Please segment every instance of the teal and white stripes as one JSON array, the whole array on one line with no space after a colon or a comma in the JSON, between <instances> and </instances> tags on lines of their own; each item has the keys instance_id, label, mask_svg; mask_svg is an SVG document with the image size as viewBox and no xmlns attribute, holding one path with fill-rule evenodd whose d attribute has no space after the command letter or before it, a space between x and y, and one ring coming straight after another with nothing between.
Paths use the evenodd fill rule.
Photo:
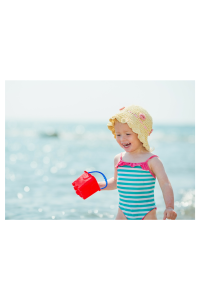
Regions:
<instances>
[{"instance_id":1,"label":"teal and white stripes","mask_svg":"<svg viewBox=\"0 0 200 300\"><path fill-rule=\"evenodd\" d=\"M129 220L141 220L148 212L156 207L154 199L154 194L155 182L156 180L148 170L144 170L139 166L132 167L127 165L123 166L118 166L117 172L118 172L117 182L117 186L119 194L119 206L125 215Z\"/></svg>"}]
</instances>

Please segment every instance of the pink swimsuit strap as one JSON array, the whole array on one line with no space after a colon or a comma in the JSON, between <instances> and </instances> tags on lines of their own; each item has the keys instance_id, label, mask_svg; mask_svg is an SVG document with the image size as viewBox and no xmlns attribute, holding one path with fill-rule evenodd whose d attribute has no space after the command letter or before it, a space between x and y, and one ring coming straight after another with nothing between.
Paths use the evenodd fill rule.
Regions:
<instances>
[{"instance_id":1,"label":"pink swimsuit strap","mask_svg":"<svg viewBox=\"0 0 200 300\"><path fill-rule=\"evenodd\" d=\"M122 152L120 156L120 161L118 163L115 167L118 168L118 166L122 166L127 165L133 167L138 166L142 166L140 167L144 170L148 170L151 173L154 178L156 178L152 173L148 165L148 161L152 158L155 157L159 157L156 155L154 155L149 158L144 162L135 163L125 162L122 160Z\"/></svg>"}]
</instances>

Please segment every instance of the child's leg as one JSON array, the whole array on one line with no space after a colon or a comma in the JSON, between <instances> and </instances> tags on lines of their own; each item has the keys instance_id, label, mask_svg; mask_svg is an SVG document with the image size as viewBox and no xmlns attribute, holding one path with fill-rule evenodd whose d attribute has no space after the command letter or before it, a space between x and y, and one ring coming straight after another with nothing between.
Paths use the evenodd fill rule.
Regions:
<instances>
[{"instance_id":1,"label":"child's leg","mask_svg":"<svg viewBox=\"0 0 200 300\"><path fill-rule=\"evenodd\" d=\"M118 212L115 220L127 220L126 216L124 214L120 208L118 208Z\"/></svg>"},{"instance_id":2,"label":"child's leg","mask_svg":"<svg viewBox=\"0 0 200 300\"><path fill-rule=\"evenodd\" d=\"M151 210L146 216L145 216L143 220L157 220L156 211L156 209Z\"/></svg>"}]
</instances>

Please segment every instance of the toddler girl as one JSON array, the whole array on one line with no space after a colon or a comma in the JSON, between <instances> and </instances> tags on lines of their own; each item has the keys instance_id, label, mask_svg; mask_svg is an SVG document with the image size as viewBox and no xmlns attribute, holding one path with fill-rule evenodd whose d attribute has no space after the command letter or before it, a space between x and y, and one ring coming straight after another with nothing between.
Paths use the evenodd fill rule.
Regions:
<instances>
[{"instance_id":1,"label":"toddler girl","mask_svg":"<svg viewBox=\"0 0 200 300\"><path fill-rule=\"evenodd\" d=\"M116 155L114 159L114 176L108 180L108 184L106 188L101 191L118 189L119 195L119 206L116 220L157 220L156 213L156 206L154 198L154 191L156 178L157 178L162 191L166 207L164 214L163 220L168 219L176 220L174 219L178 216L174 210L174 197L172 188L162 163L157 155L152 155L148 142L148 136L153 132L152 125L153 125L152 118L146 110L139 106L132 105L130 106L121 108L119 113L117 113L109 119L108 127L112 132L117 142L126 151ZM104 187L106 183L102 182L98 182L100 187Z\"/></svg>"}]
</instances>

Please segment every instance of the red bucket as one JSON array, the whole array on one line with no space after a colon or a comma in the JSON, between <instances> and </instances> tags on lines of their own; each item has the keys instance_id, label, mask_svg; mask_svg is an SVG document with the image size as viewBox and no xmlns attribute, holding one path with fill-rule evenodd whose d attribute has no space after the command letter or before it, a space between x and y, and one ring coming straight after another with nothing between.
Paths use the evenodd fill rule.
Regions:
<instances>
[{"instance_id":1,"label":"red bucket","mask_svg":"<svg viewBox=\"0 0 200 300\"><path fill-rule=\"evenodd\" d=\"M78 195L85 200L85 199L89 197L93 194L100 190L105 188L107 185L107 180L104 174L100 172L96 171L90 172L84 171L84 173L72 183L77 195ZM102 188L100 188L97 181L95 177L90 174L90 173L94 173L92 172L97 172L102 174L103 175L106 182L106 186Z\"/></svg>"}]
</instances>

